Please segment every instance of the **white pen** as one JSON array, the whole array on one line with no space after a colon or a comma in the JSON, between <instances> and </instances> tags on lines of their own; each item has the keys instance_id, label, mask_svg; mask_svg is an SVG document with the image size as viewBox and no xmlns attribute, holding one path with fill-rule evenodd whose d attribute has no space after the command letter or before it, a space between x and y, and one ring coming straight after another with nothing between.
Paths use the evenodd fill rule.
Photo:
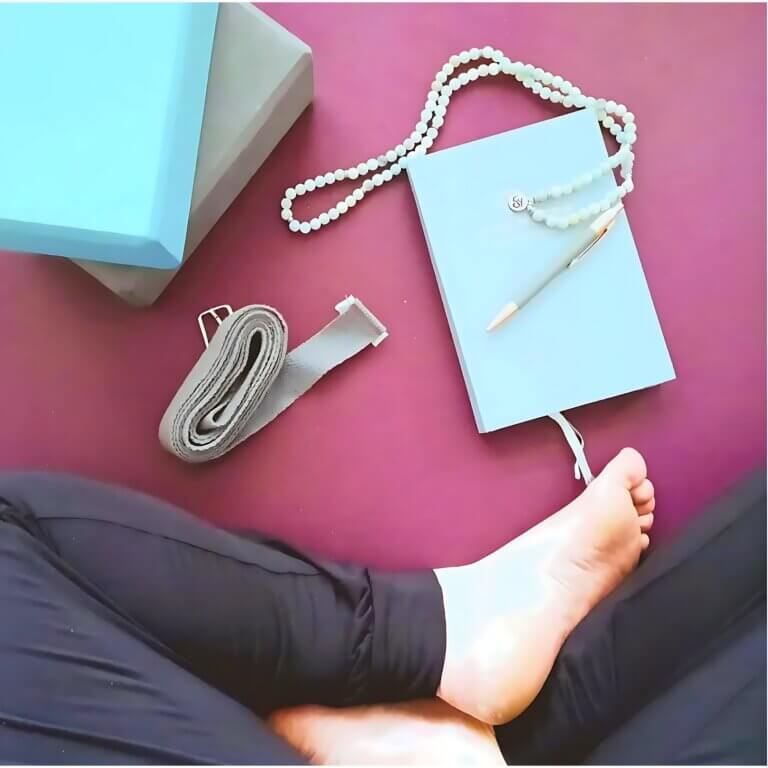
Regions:
<instances>
[{"instance_id":1,"label":"white pen","mask_svg":"<svg viewBox=\"0 0 768 768\"><path fill-rule=\"evenodd\" d=\"M520 296L506 304L496 315L486 328L487 331L491 331L499 327L524 306L553 280L566 269L579 261L605 236L612 226L617 216L623 208L623 204L620 202L596 218L590 225L591 233L589 239L585 241L575 253L571 252L553 264L551 269L547 272L535 283L522 292Z\"/></svg>"}]
</instances>

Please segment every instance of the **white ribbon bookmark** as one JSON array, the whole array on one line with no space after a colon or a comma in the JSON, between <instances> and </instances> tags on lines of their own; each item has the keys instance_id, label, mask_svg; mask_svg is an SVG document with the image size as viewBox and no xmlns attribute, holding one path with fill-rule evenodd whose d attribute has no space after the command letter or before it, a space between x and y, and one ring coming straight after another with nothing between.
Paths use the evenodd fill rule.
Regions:
<instances>
[{"instance_id":1,"label":"white ribbon bookmark","mask_svg":"<svg viewBox=\"0 0 768 768\"><path fill-rule=\"evenodd\" d=\"M376 346L388 336L385 326L355 297L349 296L336 306L338 316L316 334L287 353L287 325L278 311L266 305L250 305L233 312L227 304L200 314L199 322L206 348L178 390L161 420L159 438L164 447L182 460L193 463L216 459L264 427L308 390L325 374L369 345ZM210 341L204 323L205 316L211 316L219 326ZM229 313L222 319L218 310L225 310Z\"/></svg>"},{"instance_id":2,"label":"white ribbon bookmark","mask_svg":"<svg viewBox=\"0 0 768 768\"><path fill-rule=\"evenodd\" d=\"M589 485L594 478L589 466L584 450L585 446L585 442L582 436L564 416L562 413L557 412L547 415L556 422L561 429L575 457L574 469L575 479L584 479L585 485Z\"/></svg>"}]
</instances>

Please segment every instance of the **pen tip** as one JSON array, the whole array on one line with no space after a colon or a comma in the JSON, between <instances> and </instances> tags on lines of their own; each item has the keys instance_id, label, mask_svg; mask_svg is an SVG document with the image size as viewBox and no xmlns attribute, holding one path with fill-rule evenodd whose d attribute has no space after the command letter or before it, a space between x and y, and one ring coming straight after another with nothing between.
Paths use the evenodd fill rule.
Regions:
<instances>
[{"instance_id":1,"label":"pen tip","mask_svg":"<svg viewBox=\"0 0 768 768\"><path fill-rule=\"evenodd\" d=\"M518 309L518 305L513 302L511 302L506 305L500 311L491 321L486 328L487 332L493 331L509 319Z\"/></svg>"}]
</instances>

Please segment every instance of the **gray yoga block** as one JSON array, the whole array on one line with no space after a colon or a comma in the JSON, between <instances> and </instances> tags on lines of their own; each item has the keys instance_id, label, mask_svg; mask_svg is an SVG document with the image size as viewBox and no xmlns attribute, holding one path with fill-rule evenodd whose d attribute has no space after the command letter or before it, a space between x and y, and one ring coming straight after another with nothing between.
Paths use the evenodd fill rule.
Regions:
<instances>
[{"instance_id":1,"label":"gray yoga block","mask_svg":"<svg viewBox=\"0 0 768 768\"><path fill-rule=\"evenodd\" d=\"M188 258L244 187L313 98L312 52L308 46L260 10L247 3L222 3L219 9L184 257ZM137 306L149 306L160 296L178 271L125 266L91 261L76 261L77 264L125 301Z\"/></svg>"}]
</instances>

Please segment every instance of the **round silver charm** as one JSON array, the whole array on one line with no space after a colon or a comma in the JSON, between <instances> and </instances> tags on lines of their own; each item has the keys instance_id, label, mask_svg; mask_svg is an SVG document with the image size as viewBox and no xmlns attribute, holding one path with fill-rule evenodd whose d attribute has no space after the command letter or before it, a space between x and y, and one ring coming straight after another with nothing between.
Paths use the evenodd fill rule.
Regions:
<instances>
[{"instance_id":1,"label":"round silver charm","mask_svg":"<svg viewBox=\"0 0 768 768\"><path fill-rule=\"evenodd\" d=\"M523 192L515 191L508 197L508 207L514 212L521 212L527 210L530 200Z\"/></svg>"}]
</instances>

